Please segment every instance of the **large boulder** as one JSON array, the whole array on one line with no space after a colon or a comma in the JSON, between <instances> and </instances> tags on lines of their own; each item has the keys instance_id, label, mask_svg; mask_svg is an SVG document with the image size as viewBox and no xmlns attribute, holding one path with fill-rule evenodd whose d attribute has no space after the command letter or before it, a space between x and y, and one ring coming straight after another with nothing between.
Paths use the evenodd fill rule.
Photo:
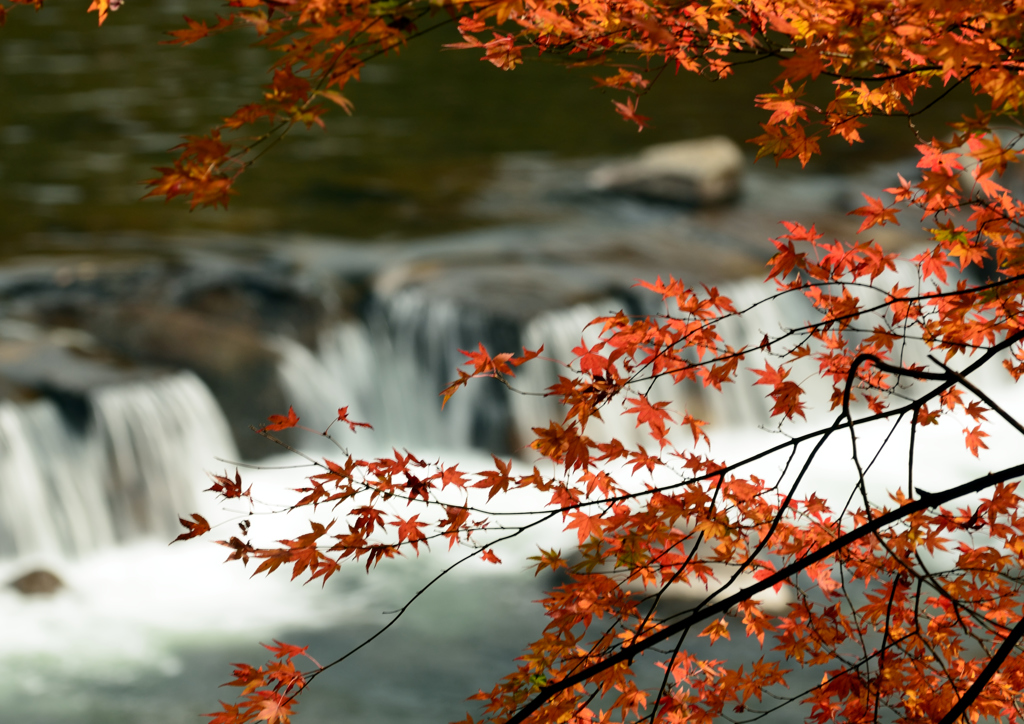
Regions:
<instances>
[{"instance_id":1,"label":"large boulder","mask_svg":"<svg viewBox=\"0 0 1024 724\"><path fill-rule=\"evenodd\" d=\"M738 196L744 160L743 153L734 142L722 135L705 138L655 145L647 148L634 159L599 166L590 174L588 182L591 189L600 192L636 196L652 200L691 206L711 206L732 200Z\"/></svg>"}]
</instances>

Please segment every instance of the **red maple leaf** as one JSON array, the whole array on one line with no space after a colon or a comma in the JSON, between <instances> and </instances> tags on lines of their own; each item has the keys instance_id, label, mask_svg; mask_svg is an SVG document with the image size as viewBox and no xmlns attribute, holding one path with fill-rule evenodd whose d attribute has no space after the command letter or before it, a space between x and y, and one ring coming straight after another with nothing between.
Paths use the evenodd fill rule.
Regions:
<instances>
[{"instance_id":1,"label":"red maple leaf","mask_svg":"<svg viewBox=\"0 0 1024 724\"><path fill-rule=\"evenodd\" d=\"M348 419L348 407L347 406L338 409L337 421L342 422L348 425L351 431L355 432L357 428L362 427L372 429L372 425L365 423L352 421ZM296 417L296 422L299 420Z\"/></svg>"},{"instance_id":2,"label":"red maple leaf","mask_svg":"<svg viewBox=\"0 0 1024 724\"><path fill-rule=\"evenodd\" d=\"M273 414L268 417L270 423L259 429L259 432L273 431L277 431L295 427L298 423L300 418L295 414L293 409L290 405L287 415L281 415Z\"/></svg>"},{"instance_id":3,"label":"red maple leaf","mask_svg":"<svg viewBox=\"0 0 1024 724\"><path fill-rule=\"evenodd\" d=\"M192 513L192 522L183 518L179 518L179 522L187 529L187 532L181 534L172 541L172 543L193 538L204 534L210 530L210 525L204 517L196 513Z\"/></svg>"}]
</instances>

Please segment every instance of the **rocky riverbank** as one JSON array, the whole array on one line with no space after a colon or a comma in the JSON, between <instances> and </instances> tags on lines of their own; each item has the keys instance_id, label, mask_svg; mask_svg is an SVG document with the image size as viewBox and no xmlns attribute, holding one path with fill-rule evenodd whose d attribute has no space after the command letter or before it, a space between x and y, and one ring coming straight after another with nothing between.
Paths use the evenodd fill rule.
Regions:
<instances>
[{"instance_id":1,"label":"rocky riverbank","mask_svg":"<svg viewBox=\"0 0 1024 724\"><path fill-rule=\"evenodd\" d=\"M689 282L717 283L761 274L781 217L817 223L824 232L852 239L858 222L847 216L866 180L825 176L782 177L759 170L738 175L739 150L722 138L705 142L654 148L633 159L559 162L541 157L510 157L466 210L492 224L478 231L402 242L371 242L318 238L161 238L121 235L110 238L52 235L36 240L37 254L12 260L0 269L0 396L14 401L50 397L74 424L85 424L90 414L84 399L89 389L149 378L180 369L192 370L205 382L225 412L244 455L259 455L259 445L246 428L292 403L279 381L282 337L314 351L323 332L345 320L363 321L372 336L430 334L409 328L409 300L415 297L416 315L453 315L452 350L440 355L452 365L437 374L451 374L459 359L454 346L471 347L481 340L495 348L517 349L523 326L542 313L612 297L633 313L646 312L651 300L635 288L635 280L670 274ZM890 247L912 243L912 235L883 229L878 236ZM433 355L431 339L417 341L420 354ZM893 169L881 169L876 176L894 178Z\"/></svg>"}]
</instances>

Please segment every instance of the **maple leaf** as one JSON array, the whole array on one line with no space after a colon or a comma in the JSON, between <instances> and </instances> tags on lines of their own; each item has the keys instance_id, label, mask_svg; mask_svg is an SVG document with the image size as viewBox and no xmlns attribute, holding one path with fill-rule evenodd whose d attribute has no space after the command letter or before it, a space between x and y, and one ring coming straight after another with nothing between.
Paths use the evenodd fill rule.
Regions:
<instances>
[{"instance_id":1,"label":"maple leaf","mask_svg":"<svg viewBox=\"0 0 1024 724\"><path fill-rule=\"evenodd\" d=\"M782 280L791 275L794 270L806 268L806 253L797 253L794 246L792 236L787 244L775 238L772 241L778 251L768 262L771 267L767 279ZM813 225L810 231L814 233Z\"/></svg>"},{"instance_id":2,"label":"maple leaf","mask_svg":"<svg viewBox=\"0 0 1024 724\"><path fill-rule=\"evenodd\" d=\"M346 423L352 432L356 432L358 428L363 428L372 429L372 425L365 423L348 420L348 407L346 406L338 409L338 413L336 421ZM295 422L297 423L298 419L296 417Z\"/></svg>"},{"instance_id":3,"label":"maple leaf","mask_svg":"<svg viewBox=\"0 0 1024 724\"><path fill-rule=\"evenodd\" d=\"M696 419L688 413L683 418L681 424L688 425L691 429L695 446L702 438L710 447L710 440L708 436L702 429L708 424L703 421Z\"/></svg>"},{"instance_id":4,"label":"maple leaf","mask_svg":"<svg viewBox=\"0 0 1024 724\"><path fill-rule=\"evenodd\" d=\"M544 350L544 345L541 345L537 350L529 350L524 347L523 350L523 354L509 360L509 364L513 366L519 366L523 364L539 357Z\"/></svg>"},{"instance_id":5,"label":"maple leaf","mask_svg":"<svg viewBox=\"0 0 1024 724\"><path fill-rule=\"evenodd\" d=\"M511 472L511 459L507 464L496 456L492 455L496 470L490 471L485 471L479 474L480 480L471 486L475 488L489 489L488 500L490 500L496 495L507 490L512 481Z\"/></svg>"},{"instance_id":6,"label":"maple leaf","mask_svg":"<svg viewBox=\"0 0 1024 724\"><path fill-rule=\"evenodd\" d=\"M601 516L597 516L589 515L581 511L573 511L568 513L569 522L566 526L566 531L575 529L577 533L578 539L581 544L593 535L600 535L601 530L605 527L606 523Z\"/></svg>"},{"instance_id":7,"label":"maple leaf","mask_svg":"<svg viewBox=\"0 0 1024 724\"><path fill-rule=\"evenodd\" d=\"M314 95L325 98L340 107L348 115L352 115L354 108L353 103L339 92L331 90L317 90Z\"/></svg>"},{"instance_id":8,"label":"maple leaf","mask_svg":"<svg viewBox=\"0 0 1024 724\"><path fill-rule=\"evenodd\" d=\"M228 704L224 702L220 702L222 709L218 712L209 713L202 715L210 718L209 724L236 724L251 718L251 714L243 713L242 707L236 704Z\"/></svg>"},{"instance_id":9,"label":"maple leaf","mask_svg":"<svg viewBox=\"0 0 1024 724\"><path fill-rule=\"evenodd\" d=\"M240 474L236 467L235 476L233 480L226 476L219 476L215 475L211 476L214 480L214 485L207 489L207 491L216 493L227 499L243 497L251 497L251 486L243 492L242 487L242 482Z\"/></svg>"},{"instance_id":10,"label":"maple leaf","mask_svg":"<svg viewBox=\"0 0 1024 724\"><path fill-rule=\"evenodd\" d=\"M593 79L601 86L616 89L622 89L627 87L644 89L648 87L650 82L639 73L634 71L630 71L624 68L618 68L616 74L608 77L598 77Z\"/></svg>"},{"instance_id":11,"label":"maple leaf","mask_svg":"<svg viewBox=\"0 0 1024 724\"><path fill-rule=\"evenodd\" d=\"M751 369L760 378L753 383L757 385L767 385L773 387L769 395L775 402L771 413L773 416L783 414L788 420L797 415L805 418L804 405L801 399L804 391L796 384L785 379L790 372L783 367L775 368L769 363L765 363L764 370Z\"/></svg>"},{"instance_id":12,"label":"maple leaf","mask_svg":"<svg viewBox=\"0 0 1024 724\"><path fill-rule=\"evenodd\" d=\"M671 416L664 409L670 403L663 401L652 404L646 396L628 398L626 402L632 404L632 408L627 409L628 413L636 414L637 420L636 426L647 425L655 439L663 448L666 444L667 427L666 423L671 421ZM695 442L698 434L694 432Z\"/></svg>"},{"instance_id":13,"label":"maple leaf","mask_svg":"<svg viewBox=\"0 0 1024 724\"><path fill-rule=\"evenodd\" d=\"M459 488L465 487L467 479L463 473L457 469L459 465L454 465L447 468L443 468L441 473L442 485L442 489L449 485L453 485Z\"/></svg>"},{"instance_id":14,"label":"maple leaf","mask_svg":"<svg viewBox=\"0 0 1024 724\"><path fill-rule=\"evenodd\" d=\"M616 112L626 120L636 124L638 132L640 132L649 125L650 118L645 116L640 115L636 113L638 100L635 98L629 98L624 103L617 101L613 101Z\"/></svg>"},{"instance_id":15,"label":"maple leaf","mask_svg":"<svg viewBox=\"0 0 1024 724\"><path fill-rule=\"evenodd\" d=\"M417 514L406 520L396 516L396 520L390 524L397 528L397 534L399 545L403 542L409 542L413 549L418 552L419 543L426 541L426 536L422 531L429 524L418 520L419 515Z\"/></svg>"},{"instance_id":16,"label":"maple leaf","mask_svg":"<svg viewBox=\"0 0 1024 724\"><path fill-rule=\"evenodd\" d=\"M263 647L269 650L273 654L275 658L282 659L290 659L299 656L307 656L308 646L301 647L285 643L274 638L272 645L268 644L262 644Z\"/></svg>"},{"instance_id":17,"label":"maple leaf","mask_svg":"<svg viewBox=\"0 0 1024 724\"><path fill-rule=\"evenodd\" d=\"M867 202L867 205L851 211L850 214L860 215L866 217L858 229L858 234L875 225L884 225L888 223L899 224L896 214L896 209L885 207L880 199L870 197L866 194L862 194Z\"/></svg>"},{"instance_id":18,"label":"maple leaf","mask_svg":"<svg viewBox=\"0 0 1024 724\"><path fill-rule=\"evenodd\" d=\"M87 12L97 12L98 18L98 25L102 26L108 16L108 13L117 11L123 4L123 0L92 0Z\"/></svg>"},{"instance_id":19,"label":"maple leaf","mask_svg":"<svg viewBox=\"0 0 1024 724\"><path fill-rule=\"evenodd\" d=\"M163 41L164 43L186 45L192 44L208 36L211 32L209 27L205 21L197 21L192 19L187 16L183 16L187 27L186 29L170 30L167 34L172 36L173 40L167 41ZM102 2L102 0L97 0L97 2Z\"/></svg>"},{"instance_id":20,"label":"maple leaf","mask_svg":"<svg viewBox=\"0 0 1024 724\"><path fill-rule=\"evenodd\" d=\"M939 248L935 248L922 253L912 258L913 262L920 264L922 272L922 279L927 280L930 276L935 276L940 282L945 283L947 280L947 275L946 268L954 266L948 259L943 249Z\"/></svg>"},{"instance_id":21,"label":"maple leaf","mask_svg":"<svg viewBox=\"0 0 1024 724\"><path fill-rule=\"evenodd\" d=\"M960 260L960 266L961 270L965 269L970 265L983 266L985 259L990 258L988 251L981 244L973 244L965 240L959 243L951 245L947 252L949 256L955 257Z\"/></svg>"},{"instance_id":22,"label":"maple leaf","mask_svg":"<svg viewBox=\"0 0 1024 724\"><path fill-rule=\"evenodd\" d=\"M925 426L933 424L937 424L941 411L939 410L930 411L927 405L922 405L918 411L916 420L918 424Z\"/></svg>"},{"instance_id":23,"label":"maple leaf","mask_svg":"<svg viewBox=\"0 0 1024 724\"><path fill-rule=\"evenodd\" d=\"M596 377L603 377L608 375L609 371L609 362L608 358L597 353L606 343L600 342L591 348L587 348L582 339L580 345L572 349L572 354L577 356L581 371Z\"/></svg>"},{"instance_id":24,"label":"maple leaf","mask_svg":"<svg viewBox=\"0 0 1024 724\"><path fill-rule=\"evenodd\" d=\"M260 702L256 721L265 721L269 724L286 724L290 721L291 705L284 703L285 699L281 695L269 694L267 698Z\"/></svg>"},{"instance_id":25,"label":"maple leaf","mask_svg":"<svg viewBox=\"0 0 1024 724\"><path fill-rule=\"evenodd\" d=\"M980 424L972 429L965 428L963 432L965 435L965 443L967 447L974 456L978 458L979 452L979 448L988 450L988 446L983 442L982 438L990 436L986 432L982 431Z\"/></svg>"},{"instance_id":26,"label":"maple leaf","mask_svg":"<svg viewBox=\"0 0 1024 724\"><path fill-rule=\"evenodd\" d=\"M512 70L518 65L522 64L522 46L515 45L514 36L510 34L502 36L495 33L494 40L483 44L485 50L484 59L502 70Z\"/></svg>"},{"instance_id":27,"label":"maple leaf","mask_svg":"<svg viewBox=\"0 0 1024 724\"><path fill-rule=\"evenodd\" d=\"M293 409L290 406L287 415L281 415L273 414L268 417L270 423L259 429L259 432L276 431L292 428L298 424L300 418L295 414Z\"/></svg>"},{"instance_id":28,"label":"maple leaf","mask_svg":"<svg viewBox=\"0 0 1024 724\"><path fill-rule=\"evenodd\" d=\"M988 411L987 408L983 407L978 401L971 401L965 408L965 412L973 418L976 422L980 422L986 419L984 413Z\"/></svg>"},{"instance_id":29,"label":"maple leaf","mask_svg":"<svg viewBox=\"0 0 1024 724\"><path fill-rule=\"evenodd\" d=\"M949 176L953 176L964 168L959 160L959 153L944 147L940 142L933 140L930 144L916 144L917 149L921 154L921 159L917 162L918 167L943 173Z\"/></svg>"},{"instance_id":30,"label":"maple leaf","mask_svg":"<svg viewBox=\"0 0 1024 724\"><path fill-rule=\"evenodd\" d=\"M796 48L794 54L781 60L779 64L783 67L787 81L792 80L797 81L807 77L813 79L817 78L824 69L825 65L824 60L820 54L811 48Z\"/></svg>"},{"instance_id":31,"label":"maple leaf","mask_svg":"<svg viewBox=\"0 0 1024 724\"><path fill-rule=\"evenodd\" d=\"M715 620L710 624L701 632L700 636L707 637L712 645L720 638L731 639L728 628L728 622L723 618Z\"/></svg>"},{"instance_id":32,"label":"maple leaf","mask_svg":"<svg viewBox=\"0 0 1024 724\"><path fill-rule=\"evenodd\" d=\"M469 373L460 370L458 379L450 383L439 394L442 398L442 410L444 407L458 389L467 384L472 377Z\"/></svg>"},{"instance_id":33,"label":"maple leaf","mask_svg":"<svg viewBox=\"0 0 1024 724\"><path fill-rule=\"evenodd\" d=\"M786 78L782 89L777 92L758 95L756 99L757 104L764 109L774 111L768 122L768 126L777 126L784 123L790 125L799 120L807 120L807 108L796 100L804 94L805 85L795 89Z\"/></svg>"},{"instance_id":34,"label":"maple leaf","mask_svg":"<svg viewBox=\"0 0 1024 724\"><path fill-rule=\"evenodd\" d=\"M190 521L183 518L179 518L180 524L186 528L187 532L179 535L171 543L190 539L204 534L210 531L210 525L204 517L194 512L191 516L192 520Z\"/></svg>"},{"instance_id":35,"label":"maple leaf","mask_svg":"<svg viewBox=\"0 0 1024 724\"><path fill-rule=\"evenodd\" d=\"M511 376L515 376L508 362L512 359L513 355L509 353L504 353L491 357L481 341L478 345L478 352L473 352L458 350L468 358L474 369L472 375L494 376L506 374Z\"/></svg>"},{"instance_id":36,"label":"maple leaf","mask_svg":"<svg viewBox=\"0 0 1024 724\"><path fill-rule=\"evenodd\" d=\"M228 541L216 541L221 545L231 548L232 552L225 561L237 560L241 560L245 566L248 562L250 557L257 553L256 549L249 543L243 541L236 536L232 536Z\"/></svg>"}]
</instances>

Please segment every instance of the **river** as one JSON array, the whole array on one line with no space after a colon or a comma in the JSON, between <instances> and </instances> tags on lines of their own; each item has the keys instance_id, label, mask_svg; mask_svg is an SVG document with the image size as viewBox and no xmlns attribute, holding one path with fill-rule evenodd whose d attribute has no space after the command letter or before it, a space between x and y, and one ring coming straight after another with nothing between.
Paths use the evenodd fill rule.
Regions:
<instances>
[{"instance_id":1,"label":"river","mask_svg":"<svg viewBox=\"0 0 1024 724\"><path fill-rule=\"evenodd\" d=\"M599 163L654 143L719 133L741 143L759 132L751 95L766 89L775 71L754 64L726 83L666 75L641 105L655 125L641 134L620 120L586 73L541 61L504 74L467 53L437 50L452 34L445 29L371 65L350 92L357 114L330 118L327 130L298 130L248 173L228 211L186 211L180 204L139 200L152 167L168 162L167 149L259 93L267 55L241 36L179 49L158 43L183 14L204 17L204 4L175 0L151 4L130 2L98 30L84 3L56 2L37 13L20 8L0 33L0 320L0 582L38 566L58 573L67 588L49 599L0 591L0 711L22 724L177 724L214 710L234 661L260 661L259 642L279 638L306 645L321 662L376 629L440 564L435 560L398 562L368 577L358 570L340 575L323 590L256 578L220 562L224 551L211 544L165 545L177 533L176 515L211 506L200 494L209 470L284 462L245 428L294 404L306 421L323 424L341 403L375 424L367 449L402 447L483 466L489 452L512 454L553 410L482 386L461 396L442 417L435 392L460 362L459 348L537 346L566 358L589 318L617 309L647 312L652 301L632 288L635 280L663 273L723 284L733 295L756 300L767 239L781 214L850 233L846 214L861 189L891 185L911 137L904 121L880 122L863 148L827 147L828 157L802 175L763 163L747 174L738 205L702 211L587 196L580 181ZM309 690L299 722L379 724L462 719L468 696L511 670L514 657L544 623L535 601L550 582L528 576L524 547L501 569L472 568L425 597L380 643ZM741 391L719 401L688 390L688 403L746 430L766 420L762 395ZM750 336L804 314L799 306L736 331ZM298 472L252 471L285 487ZM924 133L939 132L938 117L919 123ZM531 382L542 389L554 369L545 369ZM749 443L736 428L729 439Z\"/></svg>"}]
</instances>

